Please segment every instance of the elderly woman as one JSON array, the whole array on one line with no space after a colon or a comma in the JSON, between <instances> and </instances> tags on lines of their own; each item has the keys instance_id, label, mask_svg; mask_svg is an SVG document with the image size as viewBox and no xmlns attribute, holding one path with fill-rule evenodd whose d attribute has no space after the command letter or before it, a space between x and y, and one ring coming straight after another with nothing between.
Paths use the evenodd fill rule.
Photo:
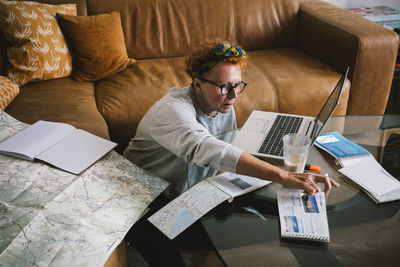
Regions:
<instances>
[{"instance_id":1,"label":"elderly woman","mask_svg":"<svg viewBox=\"0 0 400 267\"><path fill-rule=\"evenodd\" d=\"M125 238L134 245L144 257L150 266L185 266L174 239L170 240L148 222L147 218L164 205L172 198L177 196L206 177L215 175L218 171L225 172L234 172L277 182L288 188L298 188L312 194L320 190L316 182L324 182L326 192L338 184L326 176L288 172L259 159L230 144L232 133L236 128L236 119L233 105L236 99L244 90L247 84L242 79L242 71L246 64L246 52L237 45L232 45L226 41L202 46L188 57L186 71L192 79L191 85L184 88L171 88L166 95L153 105L145 115L139 124L136 134L123 154L137 165L146 169L155 175L168 181L170 185L165 192L167 196L161 195L150 206L150 211L137 222ZM194 224L191 229L198 232L204 231L199 224Z\"/></svg>"},{"instance_id":2,"label":"elderly woman","mask_svg":"<svg viewBox=\"0 0 400 267\"><path fill-rule=\"evenodd\" d=\"M242 79L242 71L246 64L246 52L237 45L232 45L226 41L210 45L206 45L195 51L188 57L186 71L192 78L192 85L184 88L173 88L148 111L139 124L136 134L123 154L137 165L168 181L170 185L166 192L169 198L175 197L206 177L215 175L217 171L237 173L277 182L288 188L299 188L310 194L320 191L317 182L325 183L325 190L329 191L332 186L339 186L336 182L325 176L309 174L288 172L259 159L228 143L229 137L228 133L236 128L236 120L233 105L236 99L243 91L247 84Z\"/></svg>"}]
</instances>

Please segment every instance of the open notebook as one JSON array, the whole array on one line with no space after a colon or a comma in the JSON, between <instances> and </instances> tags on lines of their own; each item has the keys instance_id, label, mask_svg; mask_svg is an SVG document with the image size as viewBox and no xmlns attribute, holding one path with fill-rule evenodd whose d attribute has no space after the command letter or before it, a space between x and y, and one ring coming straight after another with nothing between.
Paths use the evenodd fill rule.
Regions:
<instances>
[{"instance_id":1,"label":"open notebook","mask_svg":"<svg viewBox=\"0 0 400 267\"><path fill-rule=\"evenodd\" d=\"M362 188L375 202L379 203L391 201L400 199L400 182L389 173L380 165L369 151L346 138L339 133L335 131L333 132L323 133L318 136L315 142L315 145L327 152L335 158L342 167L339 171L362 187Z\"/></svg>"},{"instance_id":2,"label":"open notebook","mask_svg":"<svg viewBox=\"0 0 400 267\"><path fill-rule=\"evenodd\" d=\"M41 120L12 136L0 144L0 153L9 155L32 161L36 159L46 162L54 166L74 174L79 174L96 162L114 148L117 144L108 140L99 137L65 123L42 121Z\"/></svg>"},{"instance_id":3,"label":"open notebook","mask_svg":"<svg viewBox=\"0 0 400 267\"><path fill-rule=\"evenodd\" d=\"M281 233L281 238L298 239L322 242L329 242L330 239L326 208L325 194L322 191L311 196L302 193L302 190L298 190L282 189L277 192L278 207Z\"/></svg>"},{"instance_id":4,"label":"open notebook","mask_svg":"<svg viewBox=\"0 0 400 267\"><path fill-rule=\"evenodd\" d=\"M174 238L209 211L221 203L226 200L231 201L236 197L255 190L264 186L272 182L252 177L230 173L224 173L217 176L210 177L198 183L169 203L147 219L168 237L172 239Z\"/></svg>"}]
</instances>

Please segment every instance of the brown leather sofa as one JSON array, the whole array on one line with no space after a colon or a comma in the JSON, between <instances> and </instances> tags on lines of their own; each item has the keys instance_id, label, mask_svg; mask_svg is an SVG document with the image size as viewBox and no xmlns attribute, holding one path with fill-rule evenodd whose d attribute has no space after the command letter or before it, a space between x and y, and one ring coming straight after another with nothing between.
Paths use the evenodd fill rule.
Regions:
<instances>
[{"instance_id":1,"label":"brown leather sofa","mask_svg":"<svg viewBox=\"0 0 400 267\"><path fill-rule=\"evenodd\" d=\"M20 88L20 95L5 109L9 114L26 123L35 123L38 119L65 122L118 143L117 151L122 152L133 135L140 120L150 106L165 94L171 86L183 87L191 83L184 71L184 56L194 47L205 40L236 40L248 53L249 62L243 79L249 84L245 91L238 99L235 108L240 127L253 109L315 116L323 104L346 67L350 66L349 79L336 114L382 114L385 109L391 84L398 44L398 38L395 33L350 12L321 1L275 0L168 0L163 1L149 0L77 0L78 15L94 15L116 10L120 11L128 56L137 59L137 63L122 72L96 82L77 82L70 78L28 83ZM4 75L8 64L6 52L7 42L0 36L0 74ZM70 0L41 0L49 4L75 2Z\"/></svg>"},{"instance_id":2,"label":"brown leather sofa","mask_svg":"<svg viewBox=\"0 0 400 267\"><path fill-rule=\"evenodd\" d=\"M137 59L137 63L120 73L96 82L77 82L68 78L29 83L23 86L19 95L5 110L21 121L32 123L40 119L66 122L105 138L109 138L119 144L117 150L121 152L134 134L139 121L150 106L172 86L182 87L190 84L190 80L184 72L184 56L195 46L205 40L223 39L236 41L248 51L249 63L243 79L249 84L245 92L238 99L235 107L240 127L253 109L308 115L316 115L345 68L350 65L349 83L335 114L382 114L387 104L399 39L396 34L363 18L324 2L316 1L278 0L180 0L158 1L123 0L119 1L99 0L77 0L78 15L94 15L116 10L120 11L128 55ZM0 36L0 73L4 75L7 66L6 41ZM71 0L45 0L39 2L54 3L72 2Z\"/></svg>"}]
</instances>

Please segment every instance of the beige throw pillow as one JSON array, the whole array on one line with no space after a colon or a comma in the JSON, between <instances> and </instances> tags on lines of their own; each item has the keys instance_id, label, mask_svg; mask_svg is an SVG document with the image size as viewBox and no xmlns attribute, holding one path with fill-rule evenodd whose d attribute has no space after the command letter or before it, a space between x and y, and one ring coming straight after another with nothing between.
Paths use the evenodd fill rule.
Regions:
<instances>
[{"instance_id":1,"label":"beige throw pillow","mask_svg":"<svg viewBox=\"0 0 400 267\"><path fill-rule=\"evenodd\" d=\"M34 2L24 1L8 1L0 0L0 28L5 37L10 44L7 51L9 63L9 68L7 74L10 80L21 86L26 83L33 80L45 80L70 76L72 69L72 60L66 43L56 19L56 13L72 15L77 15L76 4L51 5Z\"/></svg>"}]
</instances>

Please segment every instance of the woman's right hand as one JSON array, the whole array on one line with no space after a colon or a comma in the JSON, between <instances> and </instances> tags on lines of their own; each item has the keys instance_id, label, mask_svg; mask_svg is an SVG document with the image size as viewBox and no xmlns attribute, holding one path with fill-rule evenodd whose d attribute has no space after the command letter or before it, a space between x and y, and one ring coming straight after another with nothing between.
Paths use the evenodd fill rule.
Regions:
<instances>
[{"instance_id":1,"label":"woman's right hand","mask_svg":"<svg viewBox=\"0 0 400 267\"><path fill-rule=\"evenodd\" d=\"M333 187L339 187L340 185L335 181L327 176L322 175L318 174L306 173L300 173L284 171L280 174L281 178L279 182L286 188L291 189L302 189L306 194L312 195L316 193L321 191L320 186L319 188L318 183L324 183L324 191L327 195Z\"/></svg>"}]
</instances>

